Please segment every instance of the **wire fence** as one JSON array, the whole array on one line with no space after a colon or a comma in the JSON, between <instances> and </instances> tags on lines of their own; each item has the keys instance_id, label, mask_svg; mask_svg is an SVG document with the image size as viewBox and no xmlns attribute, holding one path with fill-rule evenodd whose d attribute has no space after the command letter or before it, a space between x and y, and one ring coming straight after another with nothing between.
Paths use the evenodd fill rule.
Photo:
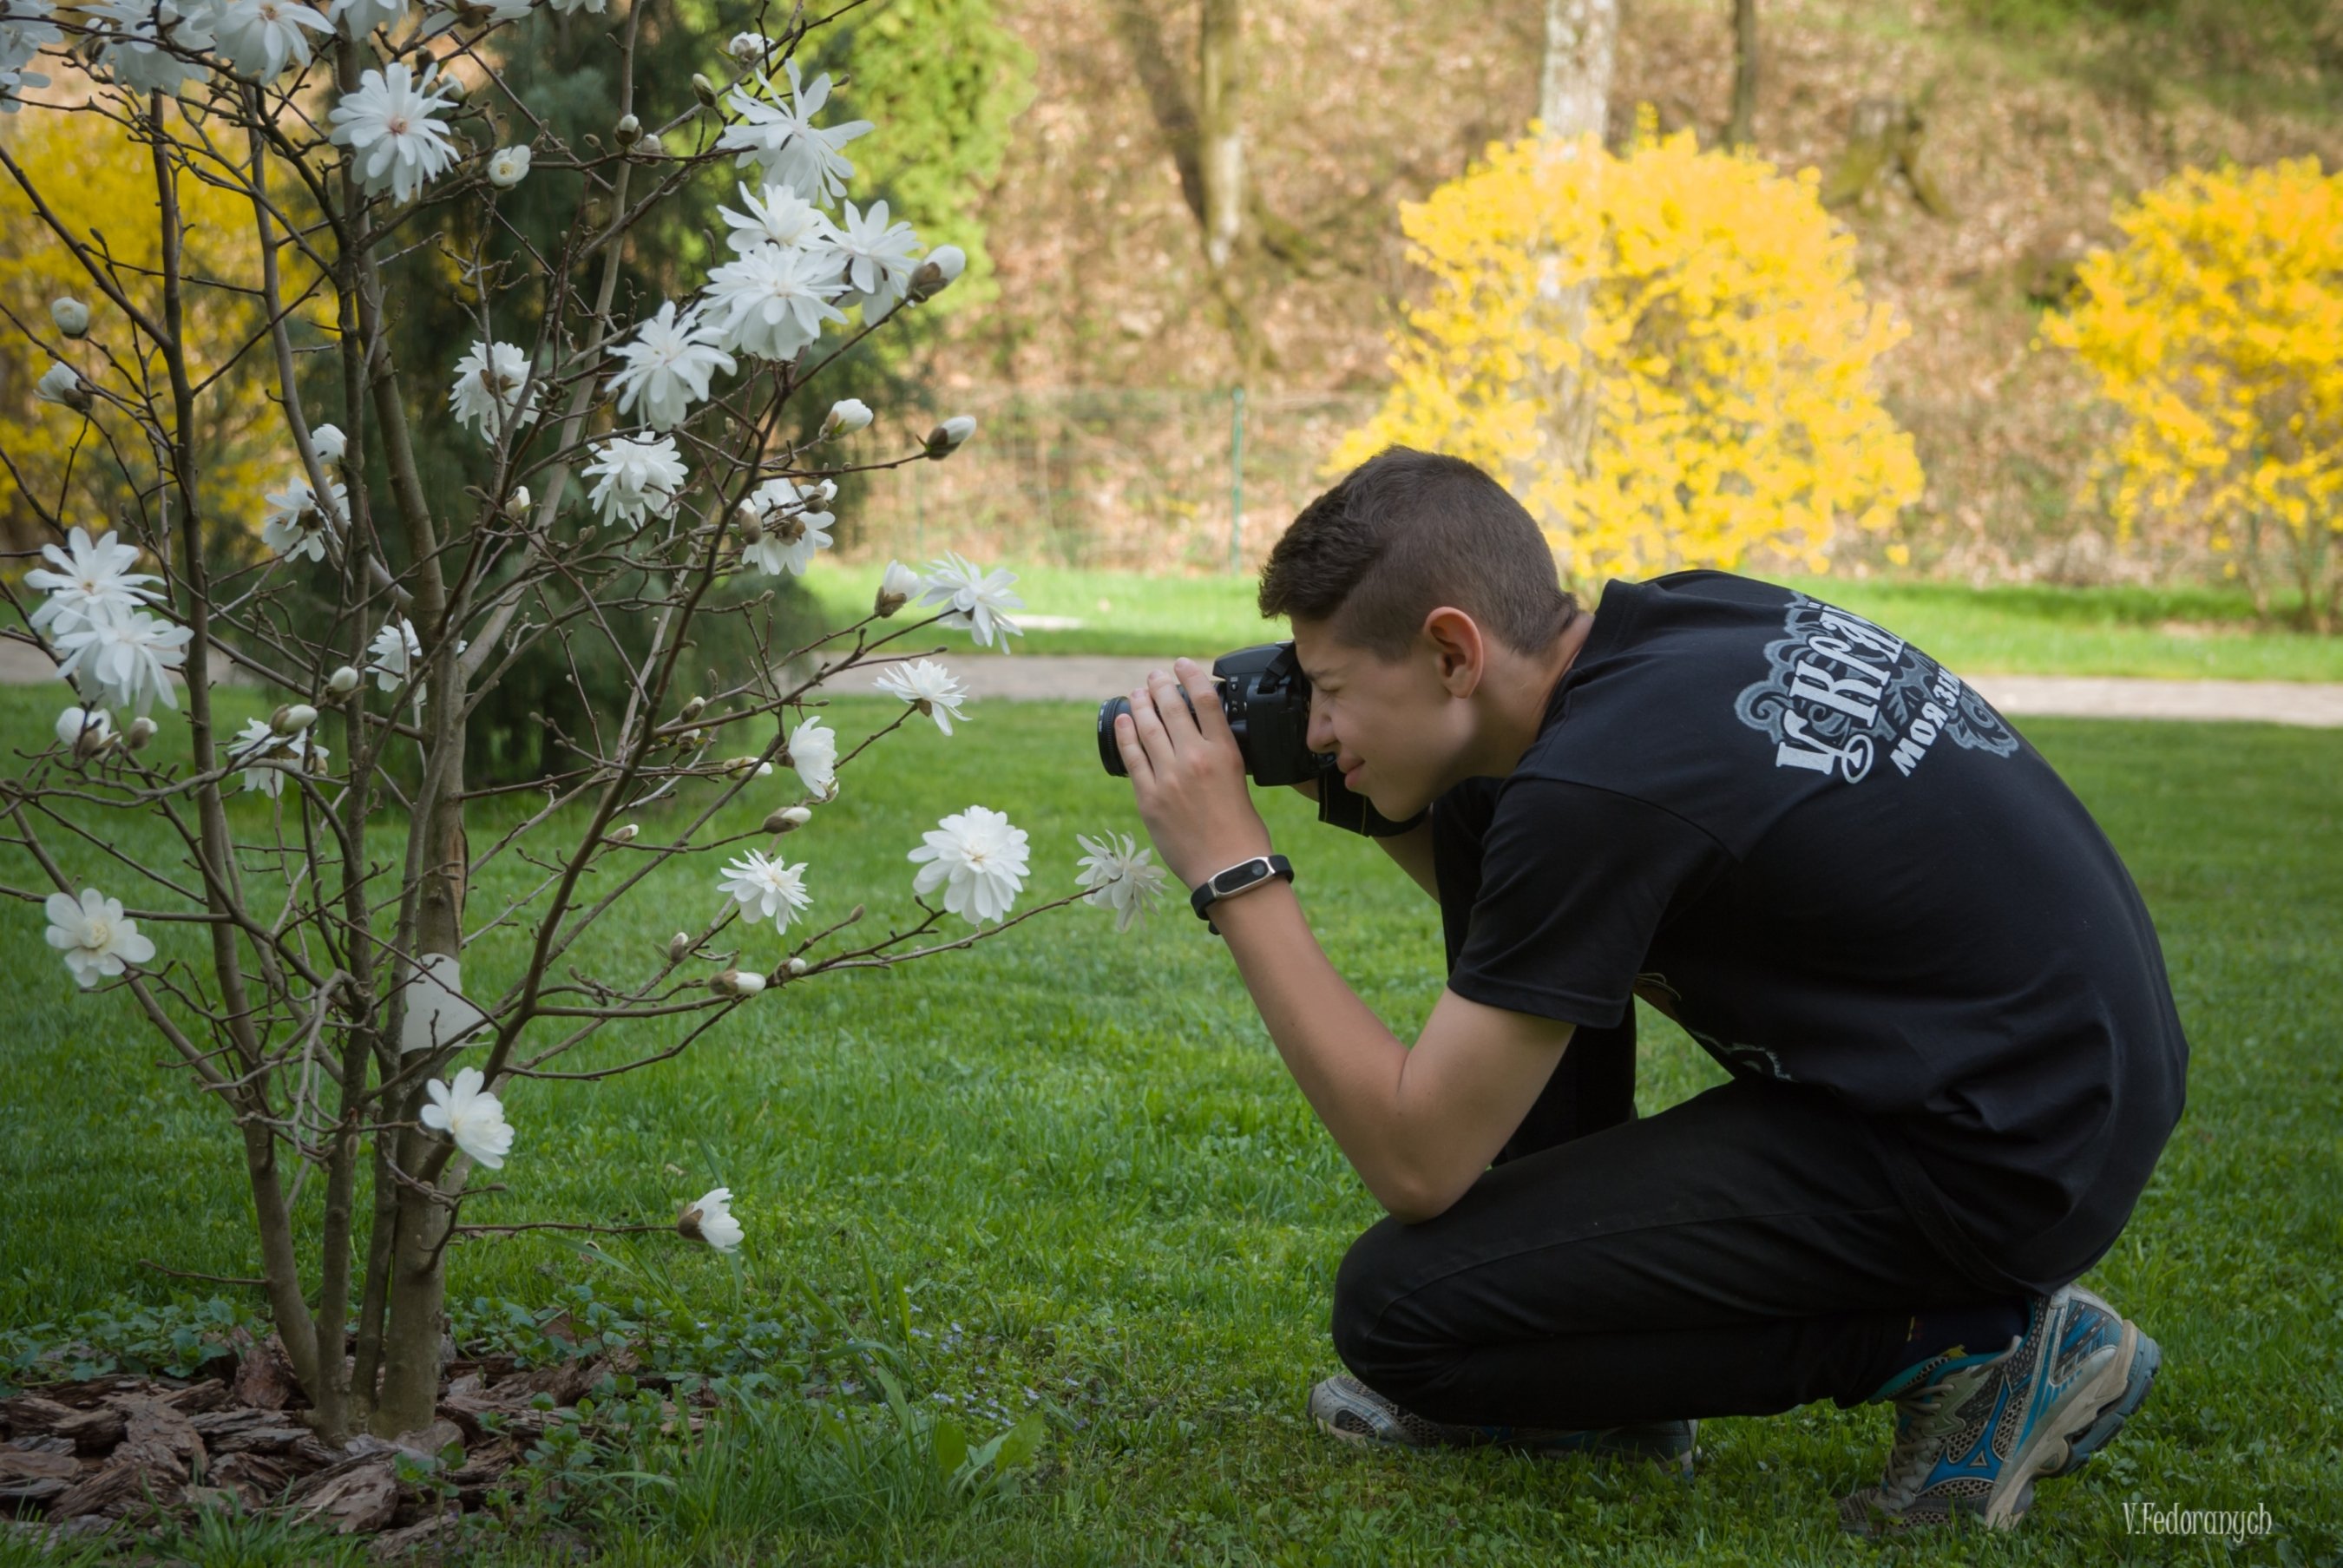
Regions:
<instances>
[{"instance_id":1,"label":"wire fence","mask_svg":"<svg viewBox=\"0 0 2343 1568\"><path fill-rule=\"evenodd\" d=\"M1154 389L997 390L957 399L947 411L974 415L977 435L944 462L913 464L869 486L840 531L840 548L847 558L927 559L948 548L979 558L1018 558L1067 568L1182 575L1255 571L1299 509L1331 483L1325 462L1345 432L1368 419L1380 402L1376 393L1252 395L1237 388L1215 391Z\"/></svg>"}]
</instances>

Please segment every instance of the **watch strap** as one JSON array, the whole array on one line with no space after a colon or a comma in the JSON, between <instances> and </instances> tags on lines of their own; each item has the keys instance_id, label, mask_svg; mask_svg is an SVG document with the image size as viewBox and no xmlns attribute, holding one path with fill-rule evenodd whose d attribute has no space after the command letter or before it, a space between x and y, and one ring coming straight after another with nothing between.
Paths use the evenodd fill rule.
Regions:
<instances>
[{"instance_id":1,"label":"watch strap","mask_svg":"<svg viewBox=\"0 0 2343 1568\"><path fill-rule=\"evenodd\" d=\"M1222 898L1231 897L1277 878L1292 882L1295 874L1289 859L1280 853L1249 858L1208 877L1191 891L1191 906L1215 936L1220 932L1209 915L1209 906Z\"/></svg>"}]
</instances>

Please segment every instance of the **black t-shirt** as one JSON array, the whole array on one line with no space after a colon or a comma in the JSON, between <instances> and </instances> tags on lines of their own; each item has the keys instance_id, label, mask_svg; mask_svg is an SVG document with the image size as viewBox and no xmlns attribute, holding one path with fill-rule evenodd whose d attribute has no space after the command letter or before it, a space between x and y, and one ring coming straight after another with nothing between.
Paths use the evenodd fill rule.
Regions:
<instances>
[{"instance_id":1,"label":"black t-shirt","mask_svg":"<svg viewBox=\"0 0 2343 1568\"><path fill-rule=\"evenodd\" d=\"M2100 1256L2120 1229L2183 1107L2187 1049L2152 921L2119 857L2071 789L1986 701L1919 650L1865 619L1791 590L1721 572L1694 571L1606 588L1584 648L1552 693L1539 736L1507 778L1470 779L1440 797L1433 817L1453 990L1478 1002L1600 1029L1622 1025L1640 983L1728 1070L1822 1086L1863 1114L1899 1186L1941 1243L1987 1281L2046 1291Z\"/></svg>"}]
</instances>

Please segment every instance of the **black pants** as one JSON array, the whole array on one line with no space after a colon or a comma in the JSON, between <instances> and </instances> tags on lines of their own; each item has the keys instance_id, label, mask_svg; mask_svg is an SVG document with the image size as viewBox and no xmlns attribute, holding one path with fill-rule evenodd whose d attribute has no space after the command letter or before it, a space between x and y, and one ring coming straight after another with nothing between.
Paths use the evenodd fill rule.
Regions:
<instances>
[{"instance_id":1,"label":"black pants","mask_svg":"<svg viewBox=\"0 0 2343 1568\"><path fill-rule=\"evenodd\" d=\"M1826 1396L1845 1408L1865 1402L1896 1368L1914 1312L2012 1299L2007 1288L1981 1283L1933 1246L1899 1200L1870 1131L1825 1090L1769 1079L1736 1078L1651 1117L1635 1117L1633 1020L1618 1030L1579 1030L1544 1095L1493 1167L1446 1213L1417 1225L1382 1221L1351 1248L1336 1281L1332 1335L1353 1373L1403 1407L1433 1420L1587 1429L1663 1419L1776 1413Z\"/></svg>"}]
</instances>

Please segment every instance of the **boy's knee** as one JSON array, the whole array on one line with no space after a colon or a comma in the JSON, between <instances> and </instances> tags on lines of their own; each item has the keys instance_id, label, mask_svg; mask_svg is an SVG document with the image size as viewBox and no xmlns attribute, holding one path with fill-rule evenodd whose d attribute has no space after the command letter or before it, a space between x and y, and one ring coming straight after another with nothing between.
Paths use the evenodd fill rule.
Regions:
<instances>
[{"instance_id":1,"label":"boy's knee","mask_svg":"<svg viewBox=\"0 0 2343 1568\"><path fill-rule=\"evenodd\" d=\"M1424 1347L1409 1343L1393 1321L1392 1311L1401 1293L1397 1283L1403 1276L1401 1261L1407 1250L1405 1228L1387 1217L1355 1240L1340 1265L1334 1283L1331 1330L1336 1352L1352 1373L1383 1393L1393 1394L1393 1386L1412 1381L1423 1369Z\"/></svg>"}]
</instances>

